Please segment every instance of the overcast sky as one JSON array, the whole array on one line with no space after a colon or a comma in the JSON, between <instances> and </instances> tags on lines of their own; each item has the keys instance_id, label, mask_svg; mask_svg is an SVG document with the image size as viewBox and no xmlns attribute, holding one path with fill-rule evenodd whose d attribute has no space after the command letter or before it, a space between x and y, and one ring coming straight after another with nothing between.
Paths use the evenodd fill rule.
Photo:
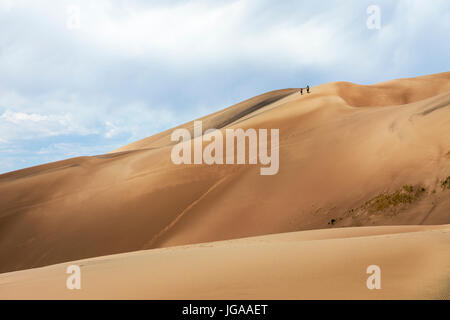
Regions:
<instances>
[{"instance_id":1,"label":"overcast sky","mask_svg":"<svg viewBox=\"0 0 450 320\"><path fill-rule=\"evenodd\" d=\"M100 154L270 90L319 84L339 80L367 84L393 79L450 71L450 0L348 1L246 1L90 1L0 0L0 173L76 156ZM375 21L371 4L380 8L380 28L369 29L367 23Z\"/></svg>"}]
</instances>

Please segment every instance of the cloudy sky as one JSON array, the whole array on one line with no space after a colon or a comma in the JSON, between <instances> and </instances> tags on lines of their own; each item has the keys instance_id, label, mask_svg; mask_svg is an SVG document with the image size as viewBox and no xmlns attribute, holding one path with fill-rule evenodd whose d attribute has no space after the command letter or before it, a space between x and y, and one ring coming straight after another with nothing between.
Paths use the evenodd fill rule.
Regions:
<instances>
[{"instance_id":1,"label":"cloudy sky","mask_svg":"<svg viewBox=\"0 0 450 320\"><path fill-rule=\"evenodd\" d=\"M286 1L245 0L239 1L160 1L0 0L0 173L76 156L100 154L267 91L283 88L311 85L340 80L368 84L392 79L450 71L450 0L348 1ZM374 25L373 5L380 9L380 28L367 28Z\"/></svg>"}]
</instances>

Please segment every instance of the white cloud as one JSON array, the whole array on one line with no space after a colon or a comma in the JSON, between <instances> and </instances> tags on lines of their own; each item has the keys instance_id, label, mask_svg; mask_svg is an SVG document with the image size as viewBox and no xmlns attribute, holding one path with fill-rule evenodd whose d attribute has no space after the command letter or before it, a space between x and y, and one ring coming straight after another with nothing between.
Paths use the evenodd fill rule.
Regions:
<instances>
[{"instance_id":1,"label":"white cloud","mask_svg":"<svg viewBox=\"0 0 450 320\"><path fill-rule=\"evenodd\" d=\"M106 115L102 132L106 138L111 138L119 134L124 133L128 136L128 142L142 138L158 132L159 131L167 127L174 126L179 120L176 114L172 112L170 108L148 106L146 103L137 101L116 107L110 114Z\"/></svg>"},{"instance_id":2,"label":"white cloud","mask_svg":"<svg viewBox=\"0 0 450 320\"><path fill-rule=\"evenodd\" d=\"M337 22L332 11L325 11L314 18L301 17L297 20L286 20L281 16L264 11L268 23L258 23L258 13L261 9L256 1L229 1L213 4L200 1L192 1L154 8L128 7L106 8L101 6L80 6L84 25L76 36L101 50L106 50L122 56L156 58L173 67L189 67L186 63L205 64L220 61L225 64L241 61L259 61L264 62L278 60L296 65L329 64L339 59L339 42L349 34L348 26ZM334 56L328 53L335 52Z\"/></svg>"},{"instance_id":3,"label":"white cloud","mask_svg":"<svg viewBox=\"0 0 450 320\"><path fill-rule=\"evenodd\" d=\"M120 128L109 121L106 121L105 124L108 130L104 135L106 138L110 138L117 134L120 130Z\"/></svg>"},{"instance_id":4,"label":"white cloud","mask_svg":"<svg viewBox=\"0 0 450 320\"><path fill-rule=\"evenodd\" d=\"M60 159L82 155L98 154L100 149L99 150L99 146L87 146L77 143L71 143L65 142L61 143L53 143L44 147L40 148L35 154L42 155L46 155L51 157L55 157ZM106 152L114 148L114 145L106 145L101 147L101 152Z\"/></svg>"},{"instance_id":5,"label":"white cloud","mask_svg":"<svg viewBox=\"0 0 450 320\"><path fill-rule=\"evenodd\" d=\"M56 119L59 117L51 116L45 116L37 114L30 114L19 112L16 113L9 110L6 110L0 117L0 119L11 122L15 124L18 124L22 122L22 123L28 121L37 122L49 120L52 118L56 120L61 123L64 119Z\"/></svg>"},{"instance_id":6,"label":"white cloud","mask_svg":"<svg viewBox=\"0 0 450 320\"><path fill-rule=\"evenodd\" d=\"M14 112L10 110L5 110L0 116L0 131L1 139L16 140L34 139L38 138L55 136L72 133L85 134L89 133L89 130L73 122L72 118L70 114L57 115L53 114L43 115L45 114Z\"/></svg>"},{"instance_id":7,"label":"white cloud","mask_svg":"<svg viewBox=\"0 0 450 320\"><path fill-rule=\"evenodd\" d=\"M174 125L181 120L169 107L154 107L140 100L124 102L120 100L101 96L90 96L91 101L85 101L80 96L57 92L35 96L34 99L28 99L14 92L0 93L0 106L8 106L2 113L0 109L0 138L4 140L19 141L48 137L52 137L64 135L76 135L80 136L93 135L101 135L107 138L112 138L122 134L126 136L126 143L153 134L158 131ZM32 110L41 110L36 113Z\"/></svg>"}]
</instances>

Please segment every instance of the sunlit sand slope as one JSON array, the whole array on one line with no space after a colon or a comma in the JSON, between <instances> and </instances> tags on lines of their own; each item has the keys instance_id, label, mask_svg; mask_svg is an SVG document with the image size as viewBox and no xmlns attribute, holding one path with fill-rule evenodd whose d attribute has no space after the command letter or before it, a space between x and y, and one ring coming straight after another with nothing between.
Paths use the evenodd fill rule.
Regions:
<instances>
[{"instance_id":1,"label":"sunlit sand slope","mask_svg":"<svg viewBox=\"0 0 450 320\"><path fill-rule=\"evenodd\" d=\"M450 225L437 226L406 226L346 228L297 232L186 246L151 250L101 257L29 270L0 274L0 299L97 299L101 298L116 299L445 299L449 299L450 289ZM81 290L67 290L66 285L67 276L66 270L69 264L81 265ZM366 271L369 265L377 265L380 269L381 289L368 290L366 283L369 276Z\"/></svg>"},{"instance_id":2,"label":"sunlit sand slope","mask_svg":"<svg viewBox=\"0 0 450 320\"><path fill-rule=\"evenodd\" d=\"M295 231L353 226L403 225L433 225L450 223L450 191L445 182L450 173L450 72L411 79L401 79L368 86L337 82L313 87L311 93L302 95L294 89L278 90L258 96L203 118L203 129L217 128L223 131L228 128L279 129L279 173L271 176L260 176L260 165L174 165L170 156L174 142L170 140L171 129L104 155L75 158L0 175L0 273L32 268L91 257L149 249ZM192 130L193 122L181 126Z\"/></svg>"}]
</instances>

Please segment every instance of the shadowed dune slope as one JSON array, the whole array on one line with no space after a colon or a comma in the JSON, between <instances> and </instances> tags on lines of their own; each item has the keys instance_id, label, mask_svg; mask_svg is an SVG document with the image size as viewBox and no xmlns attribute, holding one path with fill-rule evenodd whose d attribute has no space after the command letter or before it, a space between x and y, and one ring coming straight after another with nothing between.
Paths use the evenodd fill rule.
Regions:
<instances>
[{"instance_id":1,"label":"shadowed dune slope","mask_svg":"<svg viewBox=\"0 0 450 320\"><path fill-rule=\"evenodd\" d=\"M337 82L313 87L311 94L300 95L296 89L278 90L258 96L203 118L203 129L217 128L223 131L228 128L280 129L279 154L280 163L278 175L260 176L260 165L174 165L169 157L174 143L169 139L172 129L144 139L105 155L75 158L0 175L0 272L26 269L74 260L139 250L304 230L356 226L399 225L433 225L450 223L450 190L443 187L443 182L450 174L450 72L411 79L401 79L368 86ZM192 130L193 122L180 126Z\"/></svg>"}]
</instances>

